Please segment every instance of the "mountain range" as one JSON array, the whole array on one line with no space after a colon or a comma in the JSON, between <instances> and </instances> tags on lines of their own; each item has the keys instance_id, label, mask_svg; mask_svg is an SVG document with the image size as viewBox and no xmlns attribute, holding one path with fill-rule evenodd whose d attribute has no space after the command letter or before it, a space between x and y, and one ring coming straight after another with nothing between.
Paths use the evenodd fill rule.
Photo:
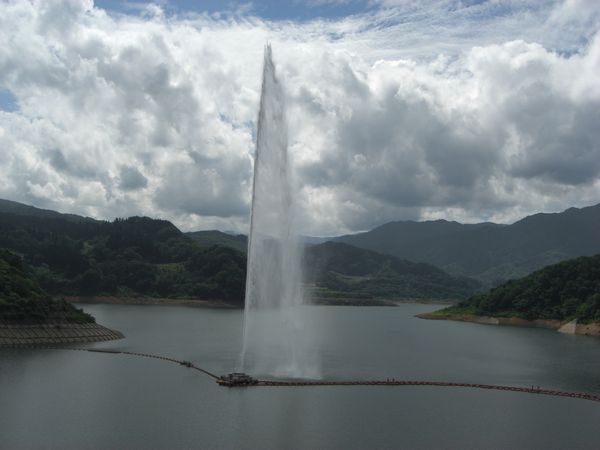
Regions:
<instances>
[{"instance_id":1,"label":"mountain range","mask_svg":"<svg viewBox=\"0 0 600 450\"><path fill-rule=\"evenodd\" d=\"M9 201L0 201L0 247L22 256L34 277L44 290L55 296L88 296L190 298L237 303L243 303L246 268L246 237L214 231L183 233L168 221L141 217L132 217L108 222L43 210ZM402 261L394 257L340 243L326 243L307 247L305 265L313 270L307 271L305 280L317 302L335 300L370 302L383 299L388 300L418 299L425 300L458 300L466 298L474 292L478 284L463 277L455 277L429 264Z\"/></svg>"},{"instance_id":2,"label":"mountain range","mask_svg":"<svg viewBox=\"0 0 600 450\"><path fill-rule=\"evenodd\" d=\"M485 287L493 287L511 279L517 279L543 267L572 258L600 253L600 204L582 208L570 208L560 213L541 213L528 216L510 225L490 223L466 224L443 220L417 222L413 221L402 221L390 222L366 232L330 238L331 241L344 243L360 248L414 262L428 263L456 276L476 279ZM191 237L205 243L214 242L244 250L247 238L243 235L233 236L213 230L190 233Z\"/></svg>"},{"instance_id":3,"label":"mountain range","mask_svg":"<svg viewBox=\"0 0 600 450\"><path fill-rule=\"evenodd\" d=\"M600 313L598 295L598 257L584 257L600 253L600 205L583 208L571 208L561 213L531 215L509 226L491 223L463 224L441 220L421 222L391 222L364 233L341 236L322 243L320 238L304 239L304 281L308 292L316 302L340 304L387 304L391 301L426 300L460 302L458 308L479 314L568 319L574 317L584 321L597 321ZM6 200L0 200L0 316L22 320L41 320L45 317L68 317L77 321L92 320L63 302L50 299L70 296L147 297L208 300L243 305L246 268L247 237L213 230L183 233L169 221L142 217L131 217L110 222L38 208ZM555 265L551 264L576 257L581 258ZM521 281L505 281L524 276ZM487 287L499 286L485 293Z\"/></svg>"},{"instance_id":4,"label":"mountain range","mask_svg":"<svg viewBox=\"0 0 600 450\"><path fill-rule=\"evenodd\" d=\"M307 283L319 285L318 293L375 297L408 298L463 298L478 290L498 285L507 280L519 278L548 265L572 258L600 253L600 205L569 209L560 213L531 215L510 225L488 223L464 224L442 220L419 222L410 221L390 222L367 232L336 237L322 244L307 245ZM217 293L228 290L230 298L243 296L247 237L213 230L182 233L171 222L147 218L134 218L110 222L38 208L7 200L0 200L0 246L23 254L37 271L48 276L54 282L40 281L43 287L70 286L69 293L82 292L74 288L77 275L83 290L84 281L109 277L108 285L100 283L107 292L136 293L147 295L204 296L219 297ZM228 263L220 268L219 282L214 278L218 273L192 275L193 281L186 278L199 265L190 263L193 254L205 253L205 267L213 265L207 250L211 247L221 260L227 248L236 252L227 254ZM132 275L128 281L112 279L124 276L114 267L118 263L127 265L128 271L153 282L145 284ZM228 270L235 268L236 288L232 291L226 288ZM304 242L320 242L321 238L312 238ZM412 264L422 264L419 270L408 266ZM357 272L352 263L362 268ZM207 289L198 289L199 283Z\"/></svg>"},{"instance_id":5,"label":"mountain range","mask_svg":"<svg viewBox=\"0 0 600 450\"><path fill-rule=\"evenodd\" d=\"M542 213L529 216L510 225L501 225L492 223L464 224L442 220L421 222L408 221L387 223L367 232L337 237L335 241L417 262L423 262L435 265L451 274L474 278L488 286L495 286L509 279L519 278L548 265L579 256L589 256L600 252L600 204L594 206L579 208L570 208L563 212L551 214Z\"/></svg>"}]
</instances>

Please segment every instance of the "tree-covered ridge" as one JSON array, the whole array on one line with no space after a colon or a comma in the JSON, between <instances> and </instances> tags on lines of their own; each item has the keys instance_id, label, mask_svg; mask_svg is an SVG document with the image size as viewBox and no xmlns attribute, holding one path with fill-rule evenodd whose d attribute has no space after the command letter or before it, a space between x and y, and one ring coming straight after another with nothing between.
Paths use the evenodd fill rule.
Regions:
<instances>
[{"instance_id":1,"label":"tree-covered ridge","mask_svg":"<svg viewBox=\"0 0 600 450\"><path fill-rule=\"evenodd\" d=\"M324 294L338 293L342 295L361 297L369 297L392 300L397 299L462 299L471 295L479 285L476 281L465 278L455 277L429 264L415 263L337 242L327 242L306 248L305 259L306 274L307 281L314 283L322 290L328 290Z\"/></svg>"},{"instance_id":2,"label":"tree-covered ridge","mask_svg":"<svg viewBox=\"0 0 600 450\"><path fill-rule=\"evenodd\" d=\"M247 253L247 249L248 245L247 236L241 234L235 235L229 234L216 230L207 230L203 231L186 232L186 235L190 237L200 245L205 246L219 245L233 248L243 253Z\"/></svg>"},{"instance_id":3,"label":"tree-covered ridge","mask_svg":"<svg viewBox=\"0 0 600 450\"><path fill-rule=\"evenodd\" d=\"M364 304L368 304L368 299L437 299L463 299L469 296L479 287L479 283L465 277L455 277L429 264L421 263L414 263L342 243L329 241L315 245L306 245L304 254L305 280L312 287L312 296L323 300L346 299L365 300ZM234 236L217 230L186 233L196 241L207 245L217 243L246 252L247 238L243 235Z\"/></svg>"},{"instance_id":4,"label":"tree-covered ridge","mask_svg":"<svg viewBox=\"0 0 600 450\"><path fill-rule=\"evenodd\" d=\"M565 320L578 319L581 323L600 322L600 254L590 257L582 257L549 266L518 280L508 282L491 290L487 293L476 295L452 308L444 310L446 314L467 312L479 315L498 316L514 316L529 319L548 319Z\"/></svg>"},{"instance_id":5,"label":"tree-covered ridge","mask_svg":"<svg viewBox=\"0 0 600 450\"><path fill-rule=\"evenodd\" d=\"M21 254L43 289L55 296L100 296L133 297L138 296L214 300L241 304L244 299L246 268L246 238L213 231L184 234L168 221L141 217L132 217L111 222L72 217L30 207L18 208L11 205L11 213L3 213L0 203L0 246ZM472 294L476 285L472 280L452 276L428 264L417 264L340 243L328 243L306 247L307 280L317 291L317 296L330 298L389 299L462 299Z\"/></svg>"},{"instance_id":6,"label":"tree-covered ridge","mask_svg":"<svg viewBox=\"0 0 600 450\"><path fill-rule=\"evenodd\" d=\"M68 303L62 300L54 300L42 290L30 271L23 263L20 257L10 252L0 249L0 320L10 322L44 323L49 321L58 322L72 322L81 323L94 322L93 317Z\"/></svg>"},{"instance_id":7,"label":"tree-covered ridge","mask_svg":"<svg viewBox=\"0 0 600 450\"><path fill-rule=\"evenodd\" d=\"M94 222L97 220L94 219L73 214L60 213L52 210L38 208L28 205L4 199L0 199L0 213L9 213L17 215L31 216L51 218L59 218L71 221L79 222L86 221Z\"/></svg>"},{"instance_id":8,"label":"tree-covered ridge","mask_svg":"<svg viewBox=\"0 0 600 450\"><path fill-rule=\"evenodd\" d=\"M4 213L0 213L0 246L18 252L32 267L32 271L44 289L55 295L68 295L147 296L181 298L196 298L242 302L244 293L245 259L241 254L225 247L215 246L204 248L182 233L171 222L143 217L133 217L112 222L88 221L74 221L58 217L28 216ZM210 261L211 270L206 269L205 259Z\"/></svg>"}]
</instances>

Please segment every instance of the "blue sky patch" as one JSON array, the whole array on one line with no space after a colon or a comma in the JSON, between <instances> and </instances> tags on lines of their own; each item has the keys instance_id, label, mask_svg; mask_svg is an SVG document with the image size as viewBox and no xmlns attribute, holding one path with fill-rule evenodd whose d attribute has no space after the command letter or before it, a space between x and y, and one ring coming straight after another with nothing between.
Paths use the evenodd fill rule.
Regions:
<instances>
[{"instance_id":1,"label":"blue sky patch","mask_svg":"<svg viewBox=\"0 0 600 450\"><path fill-rule=\"evenodd\" d=\"M374 8L368 0L348 0L344 1L334 0L263 0L251 2L238 1L208 0L201 1L189 0L146 2L125 2L114 0L96 0L95 5L105 10L126 14L140 14L146 5L154 3L160 6L166 14L179 14L188 12L205 13L215 13L234 14L238 12L245 14L253 15L270 20L309 20L317 18L335 19L366 12Z\"/></svg>"},{"instance_id":2,"label":"blue sky patch","mask_svg":"<svg viewBox=\"0 0 600 450\"><path fill-rule=\"evenodd\" d=\"M0 110L8 112L12 112L17 110L18 106L17 99L11 91L0 87Z\"/></svg>"}]
</instances>

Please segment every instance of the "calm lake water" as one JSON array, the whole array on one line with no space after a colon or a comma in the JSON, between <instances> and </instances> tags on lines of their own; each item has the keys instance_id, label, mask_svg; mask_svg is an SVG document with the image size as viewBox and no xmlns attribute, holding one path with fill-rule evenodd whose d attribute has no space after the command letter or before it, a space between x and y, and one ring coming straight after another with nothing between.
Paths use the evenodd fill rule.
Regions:
<instances>
[{"instance_id":1,"label":"calm lake water","mask_svg":"<svg viewBox=\"0 0 600 450\"><path fill-rule=\"evenodd\" d=\"M0 448L13 449L42 448L71 449L143 448L278 449L471 448L600 448L600 403L519 393L456 388L410 387L310 387L229 389L218 386L210 377L172 363L139 357L58 350L0 350ZM404 305L397 307L311 307L306 310L313 318L324 378L359 379L417 379L508 384L600 393L600 339L562 335L554 331L416 319L413 314L437 309L426 305ZM153 353L185 359L220 374L234 370L241 346L242 312L181 307L110 305L87 305L83 308L94 315L101 324L124 332L125 340L88 345L94 347Z\"/></svg>"}]
</instances>

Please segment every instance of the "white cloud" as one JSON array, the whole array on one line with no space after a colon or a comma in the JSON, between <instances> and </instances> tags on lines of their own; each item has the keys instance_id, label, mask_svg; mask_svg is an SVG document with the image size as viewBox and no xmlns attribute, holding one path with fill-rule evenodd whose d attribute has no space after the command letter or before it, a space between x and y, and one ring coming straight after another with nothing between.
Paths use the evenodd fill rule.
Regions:
<instances>
[{"instance_id":1,"label":"white cloud","mask_svg":"<svg viewBox=\"0 0 600 450\"><path fill-rule=\"evenodd\" d=\"M170 219L183 229L212 228L244 230L247 223L254 130L258 104L263 43L269 38L289 97L290 149L298 169L299 201L306 212L302 227L308 234L333 234L372 227L386 221L405 218L439 218L510 221L539 210L554 210L600 202L600 81L599 4L580 0L563 2L486 2L476 5L445 1L420 3L388 2L371 12L334 21L270 22L238 12L216 18L201 14L167 16L157 7L138 16L109 14L87 2L6 2L0 4L0 89L8 89L17 99L19 110L0 113L0 196L55 209L109 218L140 213Z\"/></svg>"}]
</instances>

